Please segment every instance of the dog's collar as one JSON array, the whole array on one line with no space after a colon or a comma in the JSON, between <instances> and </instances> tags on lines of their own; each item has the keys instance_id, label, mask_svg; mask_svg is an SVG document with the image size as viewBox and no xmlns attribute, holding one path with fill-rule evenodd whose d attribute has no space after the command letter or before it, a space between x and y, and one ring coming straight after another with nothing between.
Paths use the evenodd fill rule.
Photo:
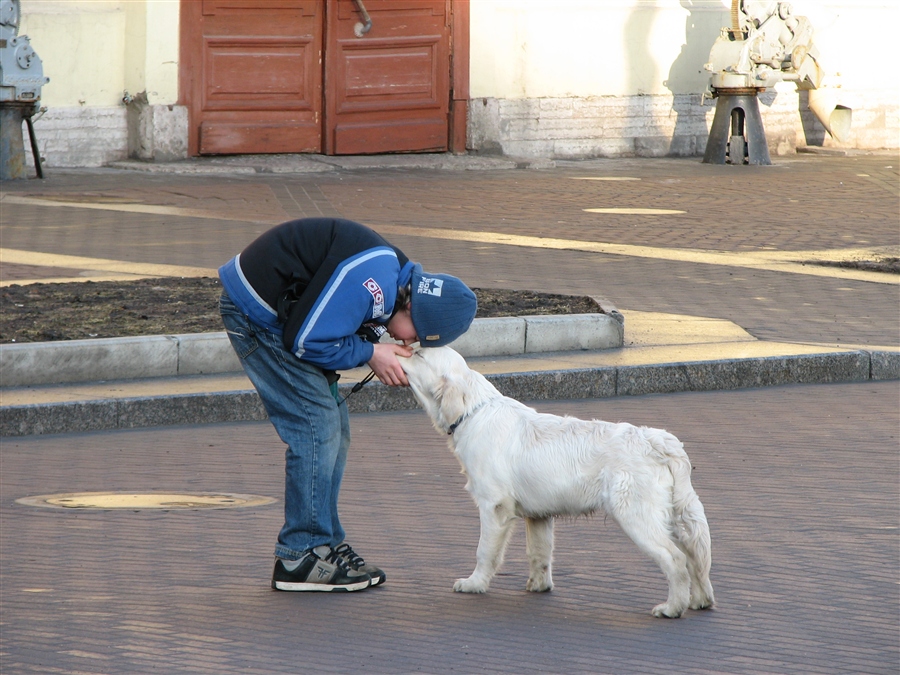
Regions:
<instances>
[{"instance_id":1,"label":"dog's collar","mask_svg":"<svg viewBox=\"0 0 900 675\"><path fill-rule=\"evenodd\" d=\"M453 435L458 427L469 417L490 401L484 401L476 406L476 407L460 416L453 424L449 426L447 431L447 435Z\"/></svg>"},{"instance_id":2,"label":"dog's collar","mask_svg":"<svg viewBox=\"0 0 900 675\"><path fill-rule=\"evenodd\" d=\"M456 422L449 426L447 431L447 435L453 435L455 431L464 420L468 417L468 413L465 413L456 420Z\"/></svg>"}]
</instances>

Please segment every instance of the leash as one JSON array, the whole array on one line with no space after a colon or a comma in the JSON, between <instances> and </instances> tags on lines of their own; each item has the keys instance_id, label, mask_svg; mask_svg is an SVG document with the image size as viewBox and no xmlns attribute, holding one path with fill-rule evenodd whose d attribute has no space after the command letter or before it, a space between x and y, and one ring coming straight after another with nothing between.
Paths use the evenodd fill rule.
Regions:
<instances>
[{"instance_id":1,"label":"leash","mask_svg":"<svg viewBox=\"0 0 900 675\"><path fill-rule=\"evenodd\" d=\"M491 399L482 401L479 405L460 416L453 424L448 427L447 435L452 436L458 427L468 418L488 403L489 403Z\"/></svg>"},{"instance_id":2,"label":"leash","mask_svg":"<svg viewBox=\"0 0 900 675\"><path fill-rule=\"evenodd\" d=\"M359 382L352 387L350 391L340 401L338 405L344 404L349 397L359 391L369 382L375 377L374 371L370 371L368 375Z\"/></svg>"}]
</instances>

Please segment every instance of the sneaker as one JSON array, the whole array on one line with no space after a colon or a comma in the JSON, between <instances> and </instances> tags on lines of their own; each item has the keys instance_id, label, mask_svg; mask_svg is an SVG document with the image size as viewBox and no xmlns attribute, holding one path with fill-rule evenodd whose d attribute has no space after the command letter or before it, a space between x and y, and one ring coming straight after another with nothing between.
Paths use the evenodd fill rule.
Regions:
<instances>
[{"instance_id":1,"label":"sneaker","mask_svg":"<svg viewBox=\"0 0 900 675\"><path fill-rule=\"evenodd\" d=\"M372 580L372 587L383 583L386 579L386 575L383 570L372 565L366 564L363 558L354 552L352 548L349 544L343 543L334 549L334 553L345 561L351 569L368 574Z\"/></svg>"},{"instance_id":2,"label":"sneaker","mask_svg":"<svg viewBox=\"0 0 900 675\"><path fill-rule=\"evenodd\" d=\"M323 545L311 550L301 560L291 561L276 559L272 582L272 589L286 591L355 591L367 589L373 582L369 574L352 568L344 559L328 546Z\"/></svg>"}]
</instances>

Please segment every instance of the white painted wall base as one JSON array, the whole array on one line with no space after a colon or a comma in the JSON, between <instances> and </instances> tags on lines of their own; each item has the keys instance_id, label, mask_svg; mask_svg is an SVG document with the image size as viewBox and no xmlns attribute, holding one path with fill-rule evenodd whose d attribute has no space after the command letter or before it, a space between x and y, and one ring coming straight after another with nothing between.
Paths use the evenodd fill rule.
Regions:
<instances>
[{"instance_id":1,"label":"white painted wall base","mask_svg":"<svg viewBox=\"0 0 900 675\"><path fill-rule=\"evenodd\" d=\"M701 101L699 95L645 95L641 96L603 96L582 98L474 99L469 104L468 148L479 152L530 158L556 158L698 156L704 153L715 109L715 100ZM52 108L34 124L39 148L46 167L98 167L130 157L152 161L168 161L187 158L187 109L182 105L145 105L140 106ZM760 94L760 108L771 155L787 155L804 146L823 146L827 148L888 149L900 148L900 107L889 91L841 92L838 102L853 109L852 134L843 144L833 140L806 106L805 94L790 90ZM33 165L26 136L27 164Z\"/></svg>"},{"instance_id":2,"label":"white painted wall base","mask_svg":"<svg viewBox=\"0 0 900 675\"><path fill-rule=\"evenodd\" d=\"M94 107L73 107L51 108L34 123L40 154L46 167L99 167L131 157L148 160L167 161L187 158L187 142L188 120L186 107L175 105L146 105L142 106ZM34 165L26 135L26 161L29 166Z\"/></svg>"},{"instance_id":3,"label":"white painted wall base","mask_svg":"<svg viewBox=\"0 0 900 675\"><path fill-rule=\"evenodd\" d=\"M188 158L188 111L186 106L172 105L149 105L145 92L135 97L127 106L128 140L128 156L133 159L165 162Z\"/></svg>"},{"instance_id":4,"label":"white painted wall base","mask_svg":"<svg viewBox=\"0 0 900 675\"><path fill-rule=\"evenodd\" d=\"M476 151L518 157L571 159L595 157L662 156L698 156L704 153L715 109L715 100L707 100L702 105L700 95L678 95L603 96L583 98L474 99L470 102L468 121L468 147ZM833 140L806 106L806 94L790 90L764 92L758 97L771 155L783 155L795 152L797 147L810 146L863 149L896 149L900 140L900 110L890 91L842 92L837 102L854 109L851 136L842 144Z\"/></svg>"},{"instance_id":5,"label":"white painted wall base","mask_svg":"<svg viewBox=\"0 0 900 675\"><path fill-rule=\"evenodd\" d=\"M124 159L127 155L127 134L126 113L124 107L65 107L51 109L34 123L39 151L46 167L98 167L113 161ZM31 165L33 161L26 141L27 162Z\"/></svg>"}]
</instances>

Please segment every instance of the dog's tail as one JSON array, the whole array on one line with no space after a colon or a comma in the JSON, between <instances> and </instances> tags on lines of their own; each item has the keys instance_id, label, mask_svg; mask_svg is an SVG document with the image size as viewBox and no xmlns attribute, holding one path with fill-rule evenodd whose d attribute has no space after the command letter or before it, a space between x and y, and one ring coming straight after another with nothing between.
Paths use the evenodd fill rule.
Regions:
<instances>
[{"instance_id":1,"label":"dog's tail","mask_svg":"<svg viewBox=\"0 0 900 675\"><path fill-rule=\"evenodd\" d=\"M692 559L699 577L707 580L711 565L711 538L708 524L703 506L691 483L691 463L683 448L683 444L673 435L665 431L652 430L658 432L650 434L648 440L667 460L667 465L674 479L673 494L673 510L675 535L683 548Z\"/></svg>"}]
</instances>

